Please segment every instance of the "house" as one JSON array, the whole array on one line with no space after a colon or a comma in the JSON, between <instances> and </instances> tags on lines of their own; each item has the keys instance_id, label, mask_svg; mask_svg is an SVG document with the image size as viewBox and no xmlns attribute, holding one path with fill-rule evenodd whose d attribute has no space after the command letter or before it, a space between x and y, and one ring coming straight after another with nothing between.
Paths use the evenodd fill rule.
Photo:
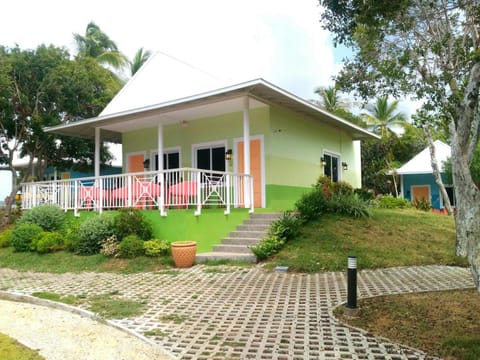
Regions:
<instances>
[{"instance_id":1,"label":"house","mask_svg":"<svg viewBox=\"0 0 480 360\"><path fill-rule=\"evenodd\" d=\"M401 197L412 201L424 199L430 202L433 208L439 210L444 208L443 200L439 189L435 181L431 164L431 160L429 147L427 147L416 155L409 161L395 172L400 176L401 192ZM442 180L444 183L452 205L454 205L454 198L453 187L449 184L445 184L446 180L443 168L443 164L451 155L451 151L450 146L437 139L434 143L437 162L441 172Z\"/></svg>"},{"instance_id":2,"label":"house","mask_svg":"<svg viewBox=\"0 0 480 360\"><path fill-rule=\"evenodd\" d=\"M229 213L231 207L266 208L279 210L292 208L295 201L314 184L317 178L324 174L336 181L347 181L355 187L361 187L360 140L378 137L364 129L327 112L263 79L229 84L159 53L152 57L115 97L98 117L78 121L49 128L48 132L95 139L96 149L94 181L89 184L77 181L46 183L48 200L68 209L79 210L88 202L98 209L132 206L158 209L163 216L172 207L194 207L196 216L207 206L225 207L225 213ZM99 148L102 140L122 144L123 175L100 177ZM39 190L26 186L24 190L31 195L24 205L27 209L37 204ZM164 71L173 67L175 71Z\"/></svg>"}]
</instances>

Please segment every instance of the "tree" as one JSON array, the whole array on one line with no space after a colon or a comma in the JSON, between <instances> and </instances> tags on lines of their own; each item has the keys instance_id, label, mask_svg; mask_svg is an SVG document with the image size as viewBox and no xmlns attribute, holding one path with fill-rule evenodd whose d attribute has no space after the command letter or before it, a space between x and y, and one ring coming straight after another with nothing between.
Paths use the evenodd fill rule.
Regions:
<instances>
[{"instance_id":1,"label":"tree","mask_svg":"<svg viewBox=\"0 0 480 360\"><path fill-rule=\"evenodd\" d=\"M117 81L111 72L103 68L92 59L71 60L67 51L63 48L41 45L35 50L22 50L17 47L11 49L0 46L0 166L12 173L12 189L5 216L10 217L11 205L21 183L26 181L37 161L37 176L42 177L42 171L47 165L64 166L74 162L80 166L91 162L94 150L93 141L88 141L56 136L44 132L44 127L97 115L120 88ZM28 157L29 161L27 168L23 173L22 178L18 180L17 169L14 161L14 154L18 154L22 157Z\"/></svg>"},{"instance_id":2,"label":"tree","mask_svg":"<svg viewBox=\"0 0 480 360\"><path fill-rule=\"evenodd\" d=\"M129 60L131 76L133 76L143 65L150 57L152 53L150 50L144 51L143 47L139 48L135 54L133 59L130 62Z\"/></svg>"},{"instance_id":3,"label":"tree","mask_svg":"<svg viewBox=\"0 0 480 360\"><path fill-rule=\"evenodd\" d=\"M388 96L385 95L378 98L375 103L367 106L367 113L363 113L362 115L370 130L384 137L388 137L395 126L404 126L406 122L406 117L404 113L400 112L396 112L399 104L399 100L395 100L391 103L388 102Z\"/></svg>"},{"instance_id":4,"label":"tree","mask_svg":"<svg viewBox=\"0 0 480 360\"><path fill-rule=\"evenodd\" d=\"M87 26L85 35L81 35L76 33L73 34L77 47L78 52L77 55L78 58L90 57L96 59L101 65L109 65L115 69L119 69L126 65L128 62L127 58L118 49L116 43L112 40L94 22L90 22Z\"/></svg>"},{"instance_id":5,"label":"tree","mask_svg":"<svg viewBox=\"0 0 480 360\"><path fill-rule=\"evenodd\" d=\"M475 283L480 292L480 192L472 178L470 168L480 134L480 118L479 99L480 75L480 2L473 0L404 0L391 2L386 0L348 0L340 2L335 0L320 0L325 10L322 16L324 27L335 34L335 42L354 47L355 57L347 62L337 81L344 89L356 91L363 96L385 93L411 95L423 101L422 110L434 127L448 127L452 152L452 164L453 182L457 201L456 228L456 254L468 257Z\"/></svg>"}]
</instances>

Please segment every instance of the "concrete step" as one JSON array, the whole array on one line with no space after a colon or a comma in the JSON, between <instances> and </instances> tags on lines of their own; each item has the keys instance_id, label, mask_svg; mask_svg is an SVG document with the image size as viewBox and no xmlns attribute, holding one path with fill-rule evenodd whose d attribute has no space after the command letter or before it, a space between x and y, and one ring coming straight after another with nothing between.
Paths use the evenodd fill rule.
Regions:
<instances>
[{"instance_id":1,"label":"concrete step","mask_svg":"<svg viewBox=\"0 0 480 360\"><path fill-rule=\"evenodd\" d=\"M262 219L275 220L279 219L282 215L282 213L253 213L255 214L251 214L251 219Z\"/></svg>"},{"instance_id":2,"label":"concrete step","mask_svg":"<svg viewBox=\"0 0 480 360\"><path fill-rule=\"evenodd\" d=\"M208 252L206 253L200 253L196 255L195 262L198 263L203 263L209 261L219 261L223 260L238 261L253 263L256 263L257 260L255 255L251 254L236 253L222 252Z\"/></svg>"},{"instance_id":3,"label":"concrete step","mask_svg":"<svg viewBox=\"0 0 480 360\"><path fill-rule=\"evenodd\" d=\"M238 231L231 232L229 235L229 237L234 238L255 238L262 239L264 236L265 238L266 232L264 231L246 231L236 230Z\"/></svg>"},{"instance_id":4,"label":"concrete step","mask_svg":"<svg viewBox=\"0 0 480 360\"><path fill-rule=\"evenodd\" d=\"M241 224L243 225L238 225L237 228L238 231L260 231L267 232L270 227L270 224L261 225L247 225Z\"/></svg>"},{"instance_id":5,"label":"concrete step","mask_svg":"<svg viewBox=\"0 0 480 360\"><path fill-rule=\"evenodd\" d=\"M252 246L257 244L262 239L242 238L234 238L230 237L232 238L225 238L221 240L222 245L237 245Z\"/></svg>"},{"instance_id":6,"label":"concrete step","mask_svg":"<svg viewBox=\"0 0 480 360\"><path fill-rule=\"evenodd\" d=\"M269 227L274 220L273 219L257 218L249 219L244 220L243 224L246 225L265 226Z\"/></svg>"},{"instance_id":7,"label":"concrete step","mask_svg":"<svg viewBox=\"0 0 480 360\"><path fill-rule=\"evenodd\" d=\"M251 250L248 247L244 245L243 245L242 245L220 244L222 245L214 245L213 248L213 252L222 252L235 253L248 254L252 254Z\"/></svg>"}]
</instances>

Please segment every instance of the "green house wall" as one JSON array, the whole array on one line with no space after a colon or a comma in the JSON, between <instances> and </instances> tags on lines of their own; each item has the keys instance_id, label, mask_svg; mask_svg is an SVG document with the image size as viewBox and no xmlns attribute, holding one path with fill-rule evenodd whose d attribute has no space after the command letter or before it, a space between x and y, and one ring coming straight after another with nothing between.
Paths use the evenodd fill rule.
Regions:
<instances>
[{"instance_id":1,"label":"green house wall","mask_svg":"<svg viewBox=\"0 0 480 360\"><path fill-rule=\"evenodd\" d=\"M320 160L325 150L340 155L340 162L347 162L350 168L346 171L341 170L341 180L347 181L355 187L361 187L360 145L345 132L310 118L276 106L266 106L250 110L250 135L263 137L266 208L278 210L291 209L296 200L312 186L323 172ZM243 112L237 112L218 116L188 121L188 127L180 124L164 125L163 130L163 140L164 148L181 148L181 167L193 167L192 158L192 145L203 143L225 143L227 148L234 149L234 140L243 137ZM157 128L152 128L133 131L122 134L124 169L126 169L127 153L145 152L146 158L150 158L152 152L157 150ZM232 160L227 171L234 171L235 165Z\"/></svg>"}]
</instances>

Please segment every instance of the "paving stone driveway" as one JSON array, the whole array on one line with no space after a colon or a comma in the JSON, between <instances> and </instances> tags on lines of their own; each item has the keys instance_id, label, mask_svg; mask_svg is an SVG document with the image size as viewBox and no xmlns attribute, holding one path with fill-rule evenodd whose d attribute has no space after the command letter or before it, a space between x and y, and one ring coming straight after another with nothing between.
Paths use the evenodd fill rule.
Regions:
<instances>
[{"instance_id":1,"label":"paving stone driveway","mask_svg":"<svg viewBox=\"0 0 480 360\"><path fill-rule=\"evenodd\" d=\"M210 267L198 265L189 269L125 275L102 273L61 274L27 273L6 269L0 269L0 290L30 294L41 290L66 295L116 294L119 298L143 301L147 304L143 315L133 319L115 319L116 323L143 335L147 335L165 349L181 359L407 359L418 359L427 358L425 354L345 326L331 316L332 308L346 300L346 273L293 274L280 272L265 272L259 267ZM471 288L473 284L469 269L441 266L416 267L361 271L358 275L358 292L360 297L423 291ZM81 307L88 309L88 305L84 303Z\"/></svg>"}]
</instances>

